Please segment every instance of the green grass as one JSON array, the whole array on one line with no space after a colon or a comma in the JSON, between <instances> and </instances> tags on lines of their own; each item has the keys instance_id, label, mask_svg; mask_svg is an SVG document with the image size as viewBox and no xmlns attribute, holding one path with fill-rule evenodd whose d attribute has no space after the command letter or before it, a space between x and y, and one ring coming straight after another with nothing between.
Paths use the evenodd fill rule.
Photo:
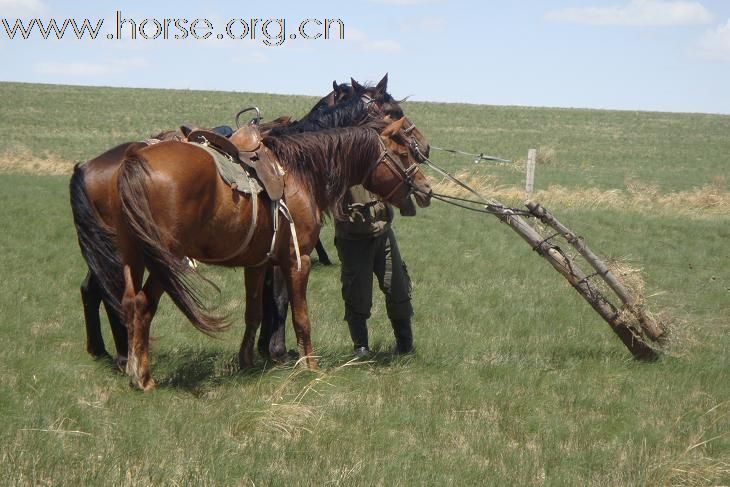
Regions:
<instances>
[{"instance_id":1,"label":"green grass","mask_svg":"<svg viewBox=\"0 0 730 487\"><path fill-rule=\"evenodd\" d=\"M85 271L77 246L68 201L68 176L0 172L0 239L4 277L0 285L0 476L7 485L145 485L149 484L262 485L719 485L730 483L730 273L730 214L719 211L676 214L671 207L626 211L610 206L549 208L605 257L626 257L645 272L651 309L671 313L677 325L667 356L653 364L636 363L607 326L550 267L496 219L434 204L413 219L397 219L396 232L414 282L416 355L397 359L388 353L393 337L378 293L370 325L375 357L369 364L349 364L351 350L339 292L339 267L316 266L311 276L310 299L314 345L323 369L318 373L260 362L250 371L240 372L234 362L242 334L243 272L207 267L203 272L221 286L220 306L234 313L235 326L216 340L202 335L164 297L153 327L152 371L159 385L151 395L135 392L109 362L86 356L78 286ZM531 147L554 147L554 162L538 167L536 186L624 188L627 175L667 192L692 190L727 174L730 117L406 103L405 110L433 144L520 158ZM141 138L186 120L211 125L229 120L238 107L258 103L269 119L287 112L299 117L312 104L313 98L248 94L1 84L0 128L0 156L25 151L66 168L121 141ZM520 184L521 173L508 166L472 166L470 161L433 154L452 170L469 169L495 175L500 185ZM331 227L326 226L323 239L334 258Z\"/></svg>"}]
</instances>

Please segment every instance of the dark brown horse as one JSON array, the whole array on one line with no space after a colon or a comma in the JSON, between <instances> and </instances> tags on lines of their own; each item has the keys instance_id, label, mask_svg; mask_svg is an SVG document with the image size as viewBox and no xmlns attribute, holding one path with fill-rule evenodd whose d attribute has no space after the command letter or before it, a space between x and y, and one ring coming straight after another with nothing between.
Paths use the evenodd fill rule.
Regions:
<instances>
[{"instance_id":1,"label":"dark brown horse","mask_svg":"<svg viewBox=\"0 0 730 487\"><path fill-rule=\"evenodd\" d=\"M333 81L333 91L319 102L306 117L299 121L273 129L271 135L275 136L334 128L356 126L372 120L394 120L403 116L399 103L387 91L388 78L386 74L375 87L364 87L352 79L350 84L338 84ZM267 271L264 287L264 313L257 347L260 353L276 360L281 360L287 358L285 342L286 317L289 303L284 276L276 266ZM419 130L408 121L406 130L409 138L409 148L418 143L419 149L428 156L428 145Z\"/></svg>"},{"instance_id":2,"label":"dark brown horse","mask_svg":"<svg viewBox=\"0 0 730 487\"><path fill-rule=\"evenodd\" d=\"M126 369L133 385L147 391L154 387L148 364L149 328L161 295L164 291L199 330L210 333L223 329L227 322L204 311L190 283L191 270L182 262L183 255L220 265L245 267L246 299L246 328L239 353L241 367L252 366L254 340L261 318L261 292L265 268L272 264L279 265L285 274L292 308L292 318L300 353L309 367L317 368L312 352L306 293L310 264L309 255L319 237L321 211L331 208L351 185L361 184L408 214L416 214L410 195L414 195L421 207L429 204L431 189L411 153L404 130L405 118L384 126L383 124L266 138L265 143L285 167L285 200L295 224L297 239L293 238L288 225L280 225L273 250L274 226L270 201L264 196L245 197L222 182L210 154L194 145L178 142L166 142L130 151L126 156L109 191L112 202L111 216L124 269L125 287L121 302L129 337L129 358ZM145 268L150 272L143 286ZM117 277L102 275L102 280ZM254 213L256 197L259 206Z\"/></svg>"},{"instance_id":3,"label":"dark brown horse","mask_svg":"<svg viewBox=\"0 0 730 487\"><path fill-rule=\"evenodd\" d=\"M75 168L70 184L71 202L77 234L83 257L87 263L88 272L81 286L81 292L87 338L86 345L88 353L95 357L107 356L101 330L99 312L101 303L104 303L115 343L118 363L123 364L127 355L127 331L120 319L120 310L114 308L108 297L108 292L122 293L122 279L110 290L105 291L98 280L99 263L94 261L94 254L88 250L93 246L105 249L105 265L118 265L114 235L109 232L107 217L109 204L107 190L111 177L118 167L126 150L138 142L129 142L118 146ZM355 97L361 97L375 108L382 109L392 116L403 116L395 100L386 93L387 75L374 87L363 87L353 80L351 85L333 83L333 91L321 99L302 120L293 124L310 131L314 127L327 127L342 126L343 117L332 117L332 112L326 112L329 107ZM285 313L288 301L282 288L278 287L273 291L278 305L267 308L266 333L262 333L261 343L268 343L277 323L280 329L284 326L281 310ZM184 136L179 132L169 130L152 138L163 140L180 139ZM265 131L288 124L288 117L283 117L261 127ZM317 250L320 261L325 261L326 255L319 242ZM276 342L283 350L283 334ZM275 302L273 297L268 301Z\"/></svg>"}]
</instances>

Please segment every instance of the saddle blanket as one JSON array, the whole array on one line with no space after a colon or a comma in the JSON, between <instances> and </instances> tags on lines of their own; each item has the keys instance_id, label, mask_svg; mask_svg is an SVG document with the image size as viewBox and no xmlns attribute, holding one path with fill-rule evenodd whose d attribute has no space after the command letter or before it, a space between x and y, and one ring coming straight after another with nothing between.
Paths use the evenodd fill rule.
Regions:
<instances>
[{"instance_id":1,"label":"saddle blanket","mask_svg":"<svg viewBox=\"0 0 730 487\"><path fill-rule=\"evenodd\" d=\"M206 151L214 160L221 178L230 186L235 185L237 191L246 194L257 194L263 191L261 183L251 174L247 168L236 162L232 161L228 155L220 152L213 147L207 145L194 142L187 142Z\"/></svg>"}]
</instances>

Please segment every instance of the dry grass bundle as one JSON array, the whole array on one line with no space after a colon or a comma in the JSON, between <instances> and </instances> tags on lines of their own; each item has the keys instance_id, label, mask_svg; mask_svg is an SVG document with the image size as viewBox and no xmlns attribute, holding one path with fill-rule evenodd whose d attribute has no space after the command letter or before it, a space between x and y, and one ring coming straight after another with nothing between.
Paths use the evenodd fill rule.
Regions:
<instances>
[{"instance_id":1,"label":"dry grass bundle","mask_svg":"<svg viewBox=\"0 0 730 487\"><path fill-rule=\"evenodd\" d=\"M290 369L290 372L271 393L266 400L266 405L262 410L245 412L241 420L234 423L230 431L233 436L245 435L247 430L253 429L259 431L282 433L289 439L299 438L305 432L312 433L317 424L322 420L324 414L322 406L314 406L306 399L310 396L320 396L322 387L333 388L332 380L338 373L349 367L366 365L370 363L354 359L327 371L305 369L302 364L305 359L301 358L293 365L284 365L278 368L284 370Z\"/></svg>"},{"instance_id":2,"label":"dry grass bundle","mask_svg":"<svg viewBox=\"0 0 730 487\"><path fill-rule=\"evenodd\" d=\"M610 259L606 264L610 272L619 280L634 299L637 305L644 305L646 301L645 291L646 287L642 269L629 262L626 257L621 259Z\"/></svg>"},{"instance_id":3,"label":"dry grass bundle","mask_svg":"<svg viewBox=\"0 0 730 487\"><path fill-rule=\"evenodd\" d=\"M536 156L535 161L536 165L548 165L556 163L556 149L552 146L540 146L536 151Z\"/></svg>"},{"instance_id":4,"label":"dry grass bundle","mask_svg":"<svg viewBox=\"0 0 730 487\"><path fill-rule=\"evenodd\" d=\"M730 213L730 193L726 189L726 180L722 177L718 177L712 183L687 191L661 193L657 186L631 179L626 181L627 191L616 189L604 190L597 188L574 189L558 185L551 185L545 190L536 190L530 199L546 205L581 208L616 208L638 212L657 211L670 211L676 213L696 215L698 211L708 214ZM477 174L464 170L454 176L485 197L498 199L506 204L521 206L525 198L524 188L519 187L498 185L496 176ZM471 197L471 193L448 179L444 179L432 185L435 192L457 197Z\"/></svg>"}]
</instances>

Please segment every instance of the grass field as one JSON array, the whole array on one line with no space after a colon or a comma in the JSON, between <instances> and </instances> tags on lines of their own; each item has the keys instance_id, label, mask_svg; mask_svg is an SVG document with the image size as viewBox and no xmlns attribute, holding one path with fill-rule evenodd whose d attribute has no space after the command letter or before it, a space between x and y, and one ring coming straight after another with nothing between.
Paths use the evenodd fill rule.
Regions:
<instances>
[{"instance_id":1,"label":"grass field","mask_svg":"<svg viewBox=\"0 0 730 487\"><path fill-rule=\"evenodd\" d=\"M153 325L152 371L159 385L151 395L133 391L109 361L94 361L84 352L84 333L78 286L85 273L68 205L68 182L73 162L90 158L119 142L140 139L187 121L207 125L230 122L238 108L257 103L269 120L281 114L303 115L314 98L257 94L118 89L0 83L0 246L3 258L0 306L0 479L7 485L730 485L730 204L727 178L730 173L730 116L404 103L404 110L434 145L491 153L516 160L513 165L475 164L468 160L433 152L433 158L511 204L520 203L523 159L531 146L541 151L535 179L539 199L605 257L626 260L643 271L650 308L667 316L674 326L667 353L658 363L636 363L612 332L560 276L496 219L434 203L413 219L397 219L396 233L414 283L416 355L396 359L388 353L393 340L381 298L377 299L369 329L376 354L370 363L353 363L339 292L339 267L316 266L309 281L314 344L322 369L316 372L258 362L252 371L238 371L235 358L242 334L243 272L207 267L202 271L222 288L219 304L236 318L233 329L214 340L195 331L165 297ZM334 258L331 227L326 226L322 237ZM409 89L394 79L390 91L397 97Z\"/></svg>"}]
</instances>

